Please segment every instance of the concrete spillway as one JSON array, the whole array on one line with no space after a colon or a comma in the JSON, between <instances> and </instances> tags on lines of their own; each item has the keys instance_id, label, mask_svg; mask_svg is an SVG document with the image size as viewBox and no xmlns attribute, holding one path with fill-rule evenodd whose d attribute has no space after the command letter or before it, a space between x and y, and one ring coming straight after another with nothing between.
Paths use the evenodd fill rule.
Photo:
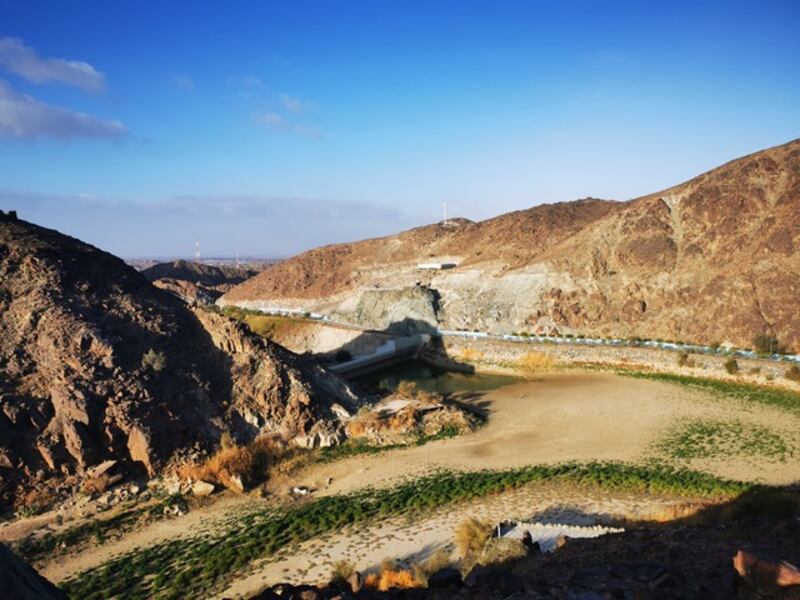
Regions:
<instances>
[{"instance_id":1,"label":"concrete spillway","mask_svg":"<svg viewBox=\"0 0 800 600\"><path fill-rule=\"evenodd\" d=\"M336 372L346 378L353 378L389 366L415 358L423 347L429 340L430 336L423 334L407 337L394 338L376 349L373 353L357 357L345 362L329 367L329 370Z\"/></svg>"}]
</instances>

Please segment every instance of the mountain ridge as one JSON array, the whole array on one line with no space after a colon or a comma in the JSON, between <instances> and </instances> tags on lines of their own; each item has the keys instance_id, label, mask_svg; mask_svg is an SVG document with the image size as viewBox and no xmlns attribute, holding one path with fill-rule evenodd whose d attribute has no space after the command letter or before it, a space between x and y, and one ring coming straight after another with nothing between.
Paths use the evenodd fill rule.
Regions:
<instances>
[{"instance_id":1,"label":"mountain ridge","mask_svg":"<svg viewBox=\"0 0 800 600\"><path fill-rule=\"evenodd\" d=\"M370 327L387 327L359 302L365 293L423 285L441 295L434 326L492 331L539 330L553 326L565 332L599 335L656 337L706 343L728 342L747 347L757 335L774 335L791 348L800 348L800 325L794 308L800 289L800 139L796 140L739 158L664 190L623 202L591 199L540 205L477 222L460 219L447 226L438 223L380 238L316 248L280 263L232 289L217 302L252 308L281 306L321 312ZM420 262L455 262L455 269L427 272L416 268Z\"/></svg>"}]
</instances>

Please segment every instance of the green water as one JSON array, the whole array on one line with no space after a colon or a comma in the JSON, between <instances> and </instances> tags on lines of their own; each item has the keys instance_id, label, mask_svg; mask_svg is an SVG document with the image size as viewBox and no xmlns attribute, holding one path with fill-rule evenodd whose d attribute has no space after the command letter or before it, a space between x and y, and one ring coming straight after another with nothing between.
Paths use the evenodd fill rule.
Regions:
<instances>
[{"instance_id":1,"label":"green water","mask_svg":"<svg viewBox=\"0 0 800 600\"><path fill-rule=\"evenodd\" d=\"M513 376L505 375L470 373L463 373L443 370L418 361L410 361L396 365L355 378L354 381L368 388L392 391L403 381L412 381L421 389L445 395L456 393L487 391L519 382L519 378Z\"/></svg>"}]
</instances>

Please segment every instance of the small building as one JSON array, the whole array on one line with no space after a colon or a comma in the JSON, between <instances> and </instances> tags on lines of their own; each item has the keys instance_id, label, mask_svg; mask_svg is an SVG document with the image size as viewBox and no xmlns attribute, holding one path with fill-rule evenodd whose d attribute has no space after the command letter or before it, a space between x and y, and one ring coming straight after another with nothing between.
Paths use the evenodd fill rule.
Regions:
<instances>
[{"instance_id":1,"label":"small building","mask_svg":"<svg viewBox=\"0 0 800 600\"><path fill-rule=\"evenodd\" d=\"M428 262L426 263L419 263L416 268L422 270L441 270L452 269L456 267L456 263L450 262Z\"/></svg>"}]
</instances>

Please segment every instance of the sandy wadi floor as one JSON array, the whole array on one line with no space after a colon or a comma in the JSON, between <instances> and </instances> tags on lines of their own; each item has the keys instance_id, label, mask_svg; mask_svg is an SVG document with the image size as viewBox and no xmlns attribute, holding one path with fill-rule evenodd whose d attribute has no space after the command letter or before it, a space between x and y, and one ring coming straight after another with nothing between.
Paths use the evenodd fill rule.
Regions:
<instances>
[{"instance_id":1,"label":"sandy wadi floor","mask_svg":"<svg viewBox=\"0 0 800 600\"><path fill-rule=\"evenodd\" d=\"M551 374L486 392L464 394L459 399L487 412L490 420L475 433L415 447L314 465L292 477L291 481L273 482L274 491L282 496L291 485L306 485L316 490L314 496L352 492L368 486L386 486L439 469L498 469L541 463L600 460L643 461L658 454L653 445L676 423L697 420L735 421L780 433L796 454L799 448L800 416L760 405L747 406L743 401L718 397L704 391L666 383L595 372ZM423 519L409 522L404 518L337 532L282 551L257 565L226 592L227 596L245 596L266 584L282 581L312 581L329 577L333 560L352 559L360 570L376 566L386 557L418 559L451 542L455 525L471 514L491 521L548 516L552 522L574 522L579 517L589 518L579 524L601 522L610 516L636 518L659 513L684 500L643 496L612 495L597 491L560 489L550 484L534 484L520 490L437 511ZM114 555L161 541L219 529L231 519L272 501L250 497L222 497L216 503L167 523L155 523L116 542L100 545L78 555L61 557L43 569L44 574L57 581L104 562ZM780 484L800 481L800 461L761 456L740 456L688 460L678 464L729 478Z\"/></svg>"},{"instance_id":2,"label":"sandy wadi floor","mask_svg":"<svg viewBox=\"0 0 800 600\"><path fill-rule=\"evenodd\" d=\"M498 469L540 463L601 460L639 461L653 455L653 445L670 426L683 421L696 420L728 421L732 419L782 432L790 438L800 434L800 417L762 405L749 406L740 400L716 397L707 392L660 382L592 372L548 375L484 393L461 396L461 400L489 412L489 423L473 434L412 448L371 456L359 456L332 464L313 467L296 478L299 483L319 488L331 476L334 482L322 493L347 492L371 485L385 485L439 468L466 469ZM722 459L696 459L683 464L723 477L776 484L787 484L800 480L800 461L769 460L763 457L738 457L734 460Z\"/></svg>"}]
</instances>

